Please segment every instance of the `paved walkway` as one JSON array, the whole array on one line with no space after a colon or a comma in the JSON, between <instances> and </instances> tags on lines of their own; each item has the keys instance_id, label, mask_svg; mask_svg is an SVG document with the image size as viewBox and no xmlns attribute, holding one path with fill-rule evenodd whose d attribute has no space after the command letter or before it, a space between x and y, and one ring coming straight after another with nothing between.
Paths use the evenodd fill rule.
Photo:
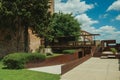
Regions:
<instances>
[{"instance_id":1,"label":"paved walkway","mask_svg":"<svg viewBox=\"0 0 120 80\"><path fill-rule=\"evenodd\" d=\"M120 76L119 65L119 60L117 59L104 59L96 58L92 58L87 61L81 64L68 72L61 76L61 80L120 80Z\"/></svg>"},{"instance_id":2,"label":"paved walkway","mask_svg":"<svg viewBox=\"0 0 120 80\"><path fill-rule=\"evenodd\" d=\"M49 66L43 67L33 68L29 68L29 70L37 71L49 73L56 74L61 74L61 65L55 65L53 66Z\"/></svg>"}]
</instances>

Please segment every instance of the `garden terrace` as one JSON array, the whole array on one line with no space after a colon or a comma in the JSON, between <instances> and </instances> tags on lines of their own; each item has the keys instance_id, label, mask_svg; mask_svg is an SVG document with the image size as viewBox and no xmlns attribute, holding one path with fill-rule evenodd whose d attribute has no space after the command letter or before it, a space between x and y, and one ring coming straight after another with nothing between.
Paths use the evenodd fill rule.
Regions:
<instances>
[{"instance_id":1,"label":"garden terrace","mask_svg":"<svg viewBox=\"0 0 120 80\"><path fill-rule=\"evenodd\" d=\"M65 49L82 49L85 55L86 52L84 51L91 51L92 47L95 47L96 45L95 36L98 36L100 34L91 34L85 31L83 31L80 33L82 34L78 36L80 36L82 40L80 41L76 41L76 38L73 36L67 36L59 37L57 38L57 42L54 42L49 45L52 47L53 51L61 51Z\"/></svg>"},{"instance_id":2,"label":"garden terrace","mask_svg":"<svg viewBox=\"0 0 120 80\"><path fill-rule=\"evenodd\" d=\"M78 65L82 63L92 57L91 53L89 54L84 55L80 52L76 51L72 54L65 54L54 57L47 58L46 60L41 62L40 60L40 62L38 61L34 62L30 62L25 65L26 68L32 68L32 69L36 67L44 67L42 66L46 67L49 66L61 65L61 74L63 74L72 69Z\"/></svg>"},{"instance_id":3,"label":"garden terrace","mask_svg":"<svg viewBox=\"0 0 120 80\"><path fill-rule=\"evenodd\" d=\"M67 43L62 45L63 44L59 45L61 44L57 45L53 45L51 46L53 50L53 52L59 52L57 51L62 52L63 50L70 49L74 49L81 50L84 55L89 54L91 52L93 52L93 48L96 46L90 44L86 45L84 45L78 44L81 42L72 42L68 44Z\"/></svg>"}]
</instances>

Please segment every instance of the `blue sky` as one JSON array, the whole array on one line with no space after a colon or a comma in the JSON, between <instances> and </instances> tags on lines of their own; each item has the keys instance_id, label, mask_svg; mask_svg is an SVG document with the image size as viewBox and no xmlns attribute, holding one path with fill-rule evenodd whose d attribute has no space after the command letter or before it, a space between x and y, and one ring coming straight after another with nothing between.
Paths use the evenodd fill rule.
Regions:
<instances>
[{"instance_id":1,"label":"blue sky","mask_svg":"<svg viewBox=\"0 0 120 80\"><path fill-rule=\"evenodd\" d=\"M55 12L60 12L58 11L65 13L72 13L75 17L82 25L81 27L82 29L87 31L91 33L96 33L101 35L95 38L101 40L116 39L119 44L120 42L120 0L55 0Z\"/></svg>"}]
</instances>

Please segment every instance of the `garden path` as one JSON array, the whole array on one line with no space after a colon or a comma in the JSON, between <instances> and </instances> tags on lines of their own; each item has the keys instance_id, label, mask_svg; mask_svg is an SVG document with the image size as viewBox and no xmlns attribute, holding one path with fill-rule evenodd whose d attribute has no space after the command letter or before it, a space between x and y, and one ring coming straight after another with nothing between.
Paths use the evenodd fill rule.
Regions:
<instances>
[{"instance_id":1,"label":"garden path","mask_svg":"<svg viewBox=\"0 0 120 80\"><path fill-rule=\"evenodd\" d=\"M120 80L120 69L119 71L120 67L120 61L117 59L104 59L96 58L92 58L83 63L79 65L73 69L69 71L61 76L61 80Z\"/></svg>"}]
</instances>

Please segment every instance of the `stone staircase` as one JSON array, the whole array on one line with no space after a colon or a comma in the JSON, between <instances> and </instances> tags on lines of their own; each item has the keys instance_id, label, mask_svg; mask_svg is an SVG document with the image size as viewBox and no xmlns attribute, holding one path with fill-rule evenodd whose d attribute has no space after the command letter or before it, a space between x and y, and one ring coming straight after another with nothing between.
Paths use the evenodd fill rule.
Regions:
<instances>
[{"instance_id":1,"label":"stone staircase","mask_svg":"<svg viewBox=\"0 0 120 80\"><path fill-rule=\"evenodd\" d=\"M101 48L102 47L97 46L94 53L93 57L100 57L102 53Z\"/></svg>"}]
</instances>

